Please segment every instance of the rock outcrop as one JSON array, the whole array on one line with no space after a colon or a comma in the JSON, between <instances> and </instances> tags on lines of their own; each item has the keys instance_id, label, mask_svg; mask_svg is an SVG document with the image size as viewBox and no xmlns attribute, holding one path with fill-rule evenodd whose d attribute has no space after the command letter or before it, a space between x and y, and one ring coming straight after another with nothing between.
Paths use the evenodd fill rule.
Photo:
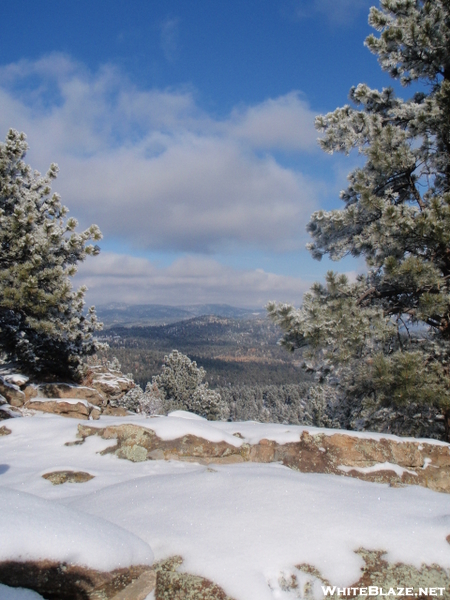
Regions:
<instances>
[{"instance_id":1,"label":"rock outcrop","mask_svg":"<svg viewBox=\"0 0 450 600\"><path fill-rule=\"evenodd\" d=\"M178 568L182 565L183 559L177 555L154 565L153 567L156 573L155 600L233 600L217 585L208 579L195 575L184 572L178 572Z\"/></svg>"},{"instance_id":2,"label":"rock outcrop","mask_svg":"<svg viewBox=\"0 0 450 600\"><path fill-rule=\"evenodd\" d=\"M149 593L154 590L156 583L156 573L152 567L142 566L133 566L129 568L117 569L110 572L103 572L77 565L43 560L22 562L16 561L8 561L0 562L0 583L12 587L19 587L34 590L48 600L124 600L144 600Z\"/></svg>"},{"instance_id":3,"label":"rock outcrop","mask_svg":"<svg viewBox=\"0 0 450 600\"><path fill-rule=\"evenodd\" d=\"M141 566L133 566L127 569L119 569L109 572L102 572L76 565L46 561L25 562L11 561L0 562L0 583L13 587L21 587L36 591L49 600L143 600L154 590L155 600L233 600L218 586L209 580L199 576L177 571L183 561L181 557L175 556L159 562L151 567Z\"/></svg>"},{"instance_id":4,"label":"rock outcrop","mask_svg":"<svg viewBox=\"0 0 450 600\"><path fill-rule=\"evenodd\" d=\"M76 418L85 420L90 419L98 419L101 413L99 407L95 406L84 400L78 400L69 398L65 399L47 399L35 398L24 405L26 409L61 415L62 416Z\"/></svg>"},{"instance_id":5,"label":"rock outcrop","mask_svg":"<svg viewBox=\"0 0 450 600\"><path fill-rule=\"evenodd\" d=\"M310 575L312 577L299 577L295 572L283 577L279 583L283 591L296 591L299 597L309 600L315 600L314 588L317 583L331 587L332 591L326 596L332 600L359 598L366 595L378 599L384 596L391 597L399 595L429 599L438 596L445 600L449 600L450 572L436 564L430 565L422 564L420 569L412 565L401 563L389 563L384 557L386 553L382 551L377 551L360 548L356 552L364 561L364 565L361 569L362 573L359 580L340 590L322 576L313 566L305 564L297 565L295 569L302 574ZM411 588L412 593L405 593L405 587ZM352 588L360 593L363 589L362 595L355 593ZM368 593L370 586L372 593ZM304 580L301 585L300 579Z\"/></svg>"},{"instance_id":6,"label":"rock outcrop","mask_svg":"<svg viewBox=\"0 0 450 600\"><path fill-rule=\"evenodd\" d=\"M86 472L80 471L73 471L66 470L62 471L56 471L48 473L43 474L42 477L50 482L54 485L60 485L66 483L83 483L88 481L94 478L94 476Z\"/></svg>"},{"instance_id":7,"label":"rock outcrop","mask_svg":"<svg viewBox=\"0 0 450 600\"><path fill-rule=\"evenodd\" d=\"M38 411L61 415L62 416L83 419L98 419L102 411L117 416L123 416L128 414L126 410L110 406L111 401L116 402L131 389L135 386L134 382L126 377L121 372L109 370L104 366L90 367L81 385L61 382L53 383L30 383L27 377L18 374L0 375L0 396L12 409ZM1 416L7 419L7 414Z\"/></svg>"},{"instance_id":8,"label":"rock outcrop","mask_svg":"<svg viewBox=\"0 0 450 600\"><path fill-rule=\"evenodd\" d=\"M288 467L301 472L328 473L382 483L388 483L392 486L419 485L440 492L450 493L450 445L420 441L403 441L390 438L373 439L347 433L311 433L303 430L298 442L280 444L272 440L263 439L257 444L243 443L237 447L226 442L212 442L189 434L173 440L161 440L151 428L126 424L103 427L78 425L78 435L83 441L87 436L97 435L105 439L117 439L117 444L105 450L104 453L115 453L118 457L136 462L147 460L181 460L208 464L212 463L225 464L244 462L255 462L264 463L279 462Z\"/></svg>"},{"instance_id":9,"label":"rock outcrop","mask_svg":"<svg viewBox=\"0 0 450 600\"><path fill-rule=\"evenodd\" d=\"M63 383L47 383L36 386L36 397L54 399L70 399L85 400L91 404L99 407L105 405L108 398L100 394L96 389L86 386ZM28 400L31 401L32 397Z\"/></svg>"},{"instance_id":10,"label":"rock outcrop","mask_svg":"<svg viewBox=\"0 0 450 600\"><path fill-rule=\"evenodd\" d=\"M18 385L7 381L6 377L4 378L0 377L0 395L12 406L22 406L26 400L25 395Z\"/></svg>"},{"instance_id":11,"label":"rock outcrop","mask_svg":"<svg viewBox=\"0 0 450 600\"><path fill-rule=\"evenodd\" d=\"M125 376L119 371L98 365L90 367L87 372L83 380L82 384L96 390L104 400L104 407L111 401L117 401L129 391L135 387L134 382Z\"/></svg>"}]
</instances>

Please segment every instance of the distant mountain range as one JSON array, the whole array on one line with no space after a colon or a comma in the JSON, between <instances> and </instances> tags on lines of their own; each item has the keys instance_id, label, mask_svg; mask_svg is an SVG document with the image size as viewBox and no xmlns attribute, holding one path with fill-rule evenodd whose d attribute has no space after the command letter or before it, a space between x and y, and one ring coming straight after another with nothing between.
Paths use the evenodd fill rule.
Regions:
<instances>
[{"instance_id":1,"label":"distant mountain range","mask_svg":"<svg viewBox=\"0 0 450 600\"><path fill-rule=\"evenodd\" d=\"M195 317L211 315L235 319L249 319L265 317L266 313L264 309L254 309L235 307L224 304L209 304L172 306L155 304L138 305L114 304L96 306L97 317L104 323L105 328L116 326L127 326L166 325Z\"/></svg>"}]
</instances>

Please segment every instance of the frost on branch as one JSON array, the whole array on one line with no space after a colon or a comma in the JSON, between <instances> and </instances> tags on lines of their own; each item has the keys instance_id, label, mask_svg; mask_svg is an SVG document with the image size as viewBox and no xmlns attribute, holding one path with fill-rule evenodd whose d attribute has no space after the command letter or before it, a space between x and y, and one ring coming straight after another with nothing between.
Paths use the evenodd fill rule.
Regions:
<instances>
[{"instance_id":1,"label":"frost on branch","mask_svg":"<svg viewBox=\"0 0 450 600\"><path fill-rule=\"evenodd\" d=\"M83 232L76 233L77 220L67 217L68 209L62 205L59 195L51 192L51 184L58 174L58 165L52 164L44 177L24 162L27 146L25 134L10 130L4 143L0 143L0 350L26 372L48 378L60 377L77 379L82 358L95 352L97 345L92 333L101 328L92 306L86 316L83 312L85 287L73 291L70 279L77 271L77 263L99 252L98 246L87 242L101 240L101 234L97 226L93 225Z\"/></svg>"},{"instance_id":2,"label":"frost on branch","mask_svg":"<svg viewBox=\"0 0 450 600\"><path fill-rule=\"evenodd\" d=\"M348 255L365 258L368 271L353 285L337 274L328 273L326 285L315 284L299 309L286 305L269 305L269 315L285 331L281 343L291 350L304 347L310 364L320 380L337 386L343 403L352 401L354 412L370 404L373 411L403 411L407 422L411 422L407 407L414 406L415 414L426 413L419 406L436 407L445 412L450 408L450 92L450 4L445 0L381 0L379 9L371 8L369 21L379 34L367 37L366 45L376 55L382 68L405 86L414 81L420 81L422 90L403 101L391 87L378 91L362 83L350 90L350 103L316 119L316 127L321 132L320 145L327 152L358 153L364 161L348 175L348 187L341 192L342 208L330 211L319 210L312 215L308 228L313 240L308 246L315 259L327 255L334 261Z\"/></svg>"},{"instance_id":3,"label":"frost on branch","mask_svg":"<svg viewBox=\"0 0 450 600\"><path fill-rule=\"evenodd\" d=\"M177 410L185 410L199 415L210 420L226 420L229 415L229 409L217 391L209 389L208 384L203 382L206 373L202 367L198 367L196 361L191 361L189 357L174 349L170 354L164 357L164 363L160 374L153 376L152 381L148 382L144 391L138 386L132 389L115 404L131 411L146 415L165 414Z\"/></svg>"},{"instance_id":4,"label":"frost on branch","mask_svg":"<svg viewBox=\"0 0 450 600\"><path fill-rule=\"evenodd\" d=\"M152 384L161 392L166 413L178 409L189 411L211 420L222 420L227 418L228 412L226 405L222 401L219 393L209 389L208 384L203 382L206 373L202 367L198 367L195 361L191 361L189 357L176 350L164 357L164 363L160 374L152 378Z\"/></svg>"}]
</instances>

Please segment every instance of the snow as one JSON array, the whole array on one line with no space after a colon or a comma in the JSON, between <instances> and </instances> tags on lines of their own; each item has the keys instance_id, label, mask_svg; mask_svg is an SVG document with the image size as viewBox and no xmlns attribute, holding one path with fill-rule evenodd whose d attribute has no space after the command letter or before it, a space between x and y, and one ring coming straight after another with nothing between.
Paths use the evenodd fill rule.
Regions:
<instances>
[{"instance_id":1,"label":"snow","mask_svg":"<svg viewBox=\"0 0 450 600\"><path fill-rule=\"evenodd\" d=\"M282 444L298 442L304 432L314 435L321 434L328 436L343 433L339 430L301 425L292 425L265 423L260 423L252 421L244 422L232 422L210 421L184 411L174 411L168 418L159 416L146 417L142 416L112 417L103 417L92 426L101 428L107 425L119 425L127 423L136 424L154 431L162 439L167 441L188 435L195 435L216 443L224 441L239 448L243 443L258 444L263 438ZM448 446L447 443L436 440L402 437L389 434L370 432L359 432L354 431L345 433L355 438L376 440L387 439L399 442L423 442L428 444ZM241 435L242 439L235 437L236 432Z\"/></svg>"},{"instance_id":2,"label":"snow","mask_svg":"<svg viewBox=\"0 0 450 600\"><path fill-rule=\"evenodd\" d=\"M98 453L116 442L91 436L81 445L64 446L76 439L77 424L87 422L50 415L9 419L6 424L12 434L0 437L0 504L9 516L1 521L1 557L47 553L59 560L74 560L98 568L132 561L141 562L151 546L156 561L178 553L185 559L181 569L212 579L236 600L272 600L292 597L277 584L280 574L295 572L294 566L303 563L311 564L335 585L347 586L359 579L363 559L354 552L361 547L373 550L386 550L388 560L408 563L420 568L421 564L437 564L450 569L450 548L445 538L450 532L450 496L416 486L397 488L340 476L297 472L277 464L204 465L174 461L148 461L135 463ZM298 440L301 431L318 432L313 428L251 423L214 423L179 414L151 419L103 417L94 426L128 423L144 425L171 439L190 433L206 438L233 440L234 445L257 439ZM41 476L46 473L67 469L89 472L94 478L84 483L53 485ZM60 541L54 544L49 543L57 535ZM244 436L242 440L232 435L236 432Z\"/></svg>"},{"instance_id":3,"label":"snow","mask_svg":"<svg viewBox=\"0 0 450 600\"><path fill-rule=\"evenodd\" d=\"M33 560L48 559L89 566L95 569L107 571L133 564L152 564L153 555L149 545L137 536L99 517L94 518L87 514L21 491L0 487L0 502L2 518L0 524L0 561L9 560Z\"/></svg>"},{"instance_id":4,"label":"snow","mask_svg":"<svg viewBox=\"0 0 450 600\"><path fill-rule=\"evenodd\" d=\"M399 465L387 462L383 463L377 463L371 466L365 467L349 466L339 465L338 468L340 470L347 473L353 471L355 471L366 474L372 473L383 470L394 471L400 478L404 472L417 476L416 472L402 467Z\"/></svg>"},{"instance_id":5,"label":"snow","mask_svg":"<svg viewBox=\"0 0 450 600\"><path fill-rule=\"evenodd\" d=\"M403 491L383 485L369 485L356 479L344 478L336 482L336 476L295 473L280 465L241 464L224 466L200 467L192 472L145 477L113 486L69 504L95 515L101 515L147 539L158 557L179 553L186 558L185 568L191 572L200 573L216 581L232 596L250 600L268 598L267 575L277 565L311 563L336 585L350 584L359 578L362 559L352 551L361 547L389 549L390 560L408 562L419 567L423 563L450 564L449 548L445 538L449 531L448 524L432 521L448 512L449 502L444 494L433 502L433 492L417 487Z\"/></svg>"},{"instance_id":6,"label":"snow","mask_svg":"<svg viewBox=\"0 0 450 600\"><path fill-rule=\"evenodd\" d=\"M6 412L11 418L20 417L22 413L15 411L17 410L13 410L9 404L2 404L4 405L0 405L0 410ZM0 404L3 400L3 396L0 395ZM6 398L5 401L6 403Z\"/></svg>"},{"instance_id":7,"label":"snow","mask_svg":"<svg viewBox=\"0 0 450 600\"><path fill-rule=\"evenodd\" d=\"M6 382L14 384L18 386L21 386L26 384L29 380L30 379L26 376L18 373L14 373L14 374L5 375L3 378Z\"/></svg>"},{"instance_id":8,"label":"snow","mask_svg":"<svg viewBox=\"0 0 450 600\"><path fill-rule=\"evenodd\" d=\"M191 412L186 411L182 410L175 410L177 411L173 411L167 415L168 417L177 418L183 418L191 420L199 420L204 422L208 420L207 419Z\"/></svg>"},{"instance_id":9,"label":"snow","mask_svg":"<svg viewBox=\"0 0 450 600\"><path fill-rule=\"evenodd\" d=\"M112 375L108 373L104 373L106 374L97 375L95 379L98 383L100 383L104 386L113 391L119 388L121 383L128 385L130 382L130 380L124 377Z\"/></svg>"},{"instance_id":10,"label":"snow","mask_svg":"<svg viewBox=\"0 0 450 600\"><path fill-rule=\"evenodd\" d=\"M30 401L34 403L37 402L45 403L43 402L66 403L75 405L76 404L81 404L88 408L93 407L91 408L96 408L95 406L84 399L70 398L71 397L63 398L57 398L37 397L33 397Z\"/></svg>"}]
</instances>

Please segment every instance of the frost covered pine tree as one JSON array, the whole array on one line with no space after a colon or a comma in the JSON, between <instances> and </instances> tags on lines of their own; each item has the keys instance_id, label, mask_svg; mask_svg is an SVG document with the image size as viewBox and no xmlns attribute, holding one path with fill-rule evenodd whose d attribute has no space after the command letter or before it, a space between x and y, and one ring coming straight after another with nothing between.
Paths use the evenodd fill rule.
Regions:
<instances>
[{"instance_id":1,"label":"frost covered pine tree","mask_svg":"<svg viewBox=\"0 0 450 600\"><path fill-rule=\"evenodd\" d=\"M191 361L189 357L174 349L169 355L164 357L164 362L161 373L152 378L152 386L160 391L163 399L163 404L166 412L179 409L189 411L211 420L219 420L227 418L228 414L226 405L222 402L220 394L213 390L209 389L208 384L203 382L206 373L202 367L198 367L196 361Z\"/></svg>"},{"instance_id":2,"label":"frost covered pine tree","mask_svg":"<svg viewBox=\"0 0 450 600\"><path fill-rule=\"evenodd\" d=\"M450 3L446 0L381 0L379 9L371 8L369 22L380 35L369 35L364 44L377 56L382 68L405 87L411 84L418 90L407 100L398 98L391 87L378 91L361 84L350 90L350 104L316 119L316 127L323 135L319 143L327 153L357 151L364 159L364 165L350 172L348 188L341 193L343 208L327 212L322 210L312 214L308 229L314 240L308 247L316 259L326 255L335 261L348 255L365 257L369 272L352 284L343 276L329 271L325 285L316 283L305 297L302 308L272 303L268 306L269 316L284 329L283 344L291 349L307 346L307 364L336 386L341 402L347 401L347 424L352 422L351 415L392 407L385 423L377 426L389 429L389 418L401 406L405 420L409 409L418 418L430 418L429 405L445 411L450 405L449 359L450 355ZM359 426L363 428L369 423L363 418Z\"/></svg>"},{"instance_id":3,"label":"frost covered pine tree","mask_svg":"<svg viewBox=\"0 0 450 600\"><path fill-rule=\"evenodd\" d=\"M66 218L68 209L62 205L58 194L51 193L51 182L57 177L58 167L52 163L47 174L42 176L23 161L27 150L26 135L10 129L5 142L0 145L0 350L26 372L43 377L60 377L77 379L82 358L95 352L97 345L92 333L99 328L93 306L86 317L83 313L85 287L73 292L70 279L77 272L77 263L84 260L86 256L99 254L97 245L87 245L88 240L101 240L101 233L95 224L82 233L74 232L78 222L73 218Z\"/></svg>"}]
</instances>

